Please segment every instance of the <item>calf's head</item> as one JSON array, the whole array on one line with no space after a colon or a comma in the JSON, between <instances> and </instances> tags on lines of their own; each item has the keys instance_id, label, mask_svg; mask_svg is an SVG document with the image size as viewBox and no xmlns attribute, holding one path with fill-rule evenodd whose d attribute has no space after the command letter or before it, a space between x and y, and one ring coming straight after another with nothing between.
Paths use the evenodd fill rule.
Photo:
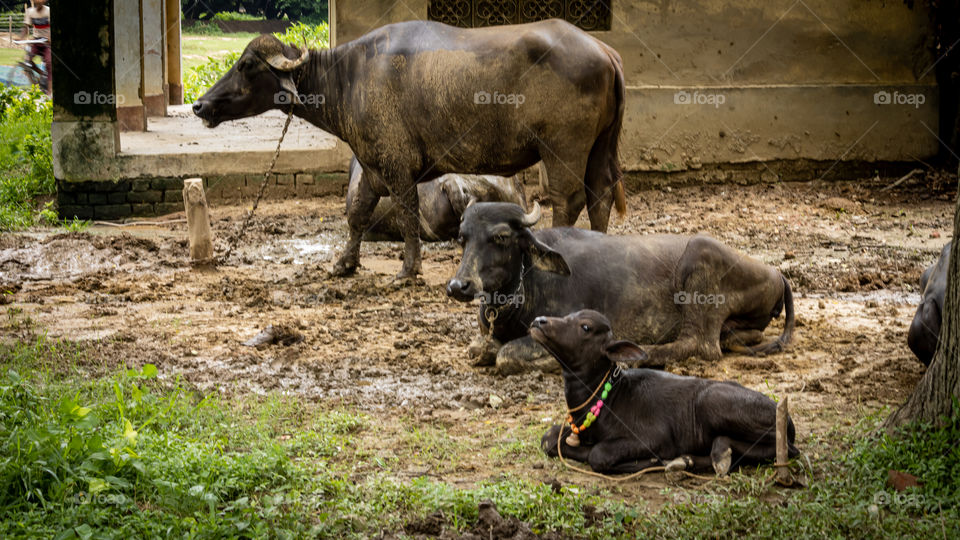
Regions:
<instances>
[{"instance_id":1,"label":"calf's head","mask_svg":"<svg viewBox=\"0 0 960 540\"><path fill-rule=\"evenodd\" d=\"M540 218L540 207L536 203L530 213L525 214L519 205L511 203L473 203L465 210L460 227L459 241L463 248L462 260L455 275L447 284L447 294L458 300L467 302L480 295L516 290L525 272L533 267L566 275L570 274L569 268L561 255L536 239L529 228Z\"/></svg>"},{"instance_id":2,"label":"calf's head","mask_svg":"<svg viewBox=\"0 0 960 540\"><path fill-rule=\"evenodd\" d=\"M556 357L564 370L576 373L587 373L596 370L609 368L610 364L621 362L629 364L647 361L647 355L639 346L629 341L614 339L610 322L604 315L592 310L580 310L561 318L539 316L532 322L530 329L530 336Z\"/></svg>"},{"instance_id":3,"label":"calf's head","mask_svg":"<svg viewBox=\"0 0 960 540\"><path fill-rule=\"evenodd\" d=\"M261 35L250 42L238 60L193 106L193 112L204 121L205 126L212 128L224 121L248 117L299 102L298 93L291 73L309 59L309 50L305 48L303 52L284 44L273 35Z\"/></svg>"}]
</instances>

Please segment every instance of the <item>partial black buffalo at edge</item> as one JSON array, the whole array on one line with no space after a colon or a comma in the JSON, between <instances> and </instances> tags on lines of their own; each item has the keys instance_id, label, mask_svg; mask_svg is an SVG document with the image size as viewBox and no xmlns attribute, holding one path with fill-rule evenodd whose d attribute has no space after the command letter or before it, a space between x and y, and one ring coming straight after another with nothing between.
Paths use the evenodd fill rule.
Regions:
<instances>
[{"instance_id":1,"label":"partial black buffalo at edge","mask_svg":"<svg viewBox=\"0 0 960 540\"><path fill-rule=\"evenodd\" d=\"M732 381L717 381L647 369L627 369L615 372L615 363L641 363L645 357L643 350L632 342L615 340L608 319L598 312L584 309L561 318L539 316L531 325L530 335L555 356L562 367L565 399L569 410L588 404L571 415L579 431L573 446L567 442L572 430L569 425L554 425L542 436L541 447L549 456L558 457L558 444L563 457L588 463L595 472L613 474L632 473L654 465L665 465L668 472L692 469L712 469L720 476L742 465L773 461L776 456L776 403L762 394ZM597 397L590 397L609 372L611 389L594 421L585 429L579 429L587 411L595 405ZM800 454L794 444L796 427L788 417L787 432L789 457Z\"/></svg>"},{"instance_id":2,"label":"partial black buffalo at edge","mask_svg":"<svg viewBox=\"0 0 960 540\"><path fill-rule=\"evenodd\" d=\"M942 311L947 285L950 253L952 241L944 246L936 263L925 270L921 276L920 285L922 298L914 317L908 333L908 345L920 361L925 365L930 365L938 347L940 330L942 321Z\"/></svg>"}]
</instances>

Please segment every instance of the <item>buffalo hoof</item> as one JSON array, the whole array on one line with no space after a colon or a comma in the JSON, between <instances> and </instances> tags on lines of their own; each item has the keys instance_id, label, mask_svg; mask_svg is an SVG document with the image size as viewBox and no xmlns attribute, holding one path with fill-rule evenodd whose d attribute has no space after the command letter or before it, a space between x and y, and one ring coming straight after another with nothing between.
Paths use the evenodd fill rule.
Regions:
<instances>
[{"instance_id":1,"label":"buffalo hoof","mask_svg":"<svg viewBox=\"0 0 960 540\"><path fill-rule=\"evenodd\" d=\"M407 275L397 274L391 281L391 285L395 287L410 287L425 284L425 281L417 275Z\"/></svg>"},{"instance_id":2,"label":"buffalo hoof","mask_svg":"<svg viewBox=\"0 0 960 540\"><path fill-rule=\"evenodd\" d=\"M496 358L497 372L502 375L508 375L539 371L546 373L560 373L561 369L556 359L544 349L538 345L531 346L520 342L523 340L517 340L508 343L499 349Z\"/></svg>"},{"instance_id":3,"label":"buffalo hoof","mask_svg":"<svg viewBox=\"0 0 960 540\"><path fill-rule=\"evenodd\" d=\"M418 278L418 275L422 273L421 268L410 269L404 268L394 277L394 281L399 282L416 282Z\"/></svg>"},{"instance_id":4,"label":"buffalo hoof","mask_svg":"<svg viewBox=\"0 0 960 540\"><path fill-rule=\"evenodd\" d=\"M350 276L355 274L357 270L357 265L349 265L339 260L333 267L329 274L333 277L345 277Z\"/></svg>"},{"instance_id":5,"label":"buffalo hoof","mask_svg":"<svg viewBox=\"0 0 960 540\"><path fill-rule=\"evenodd\" d=\"M724 476L729 473L732 463L732 449L728 447L724 450L719 459L713 461L713 467L717 476Z\"/></svg>"},{"instance_id":6,"label":"buffalo hoof","mask_svg":"<svg viewBox=\"0 0 960 540\"><path fill-rule=\"evenodd\" d=\"M692 459L687 456L682 456L672 460L665 465L665 475L667 480L673 482L679 482L683 477L683 472L692 467L693 465Z\"/></svg>"},{"instance_id":7,"label":"buffalo hoof","mask_svg":"<svg viewBox=\"0 0 960 540\"><path fill-rule=\"evenodd\" d=\"M551 457L558 457L558 438L561 428L559 425L554 425L544 434L541 440L541 448L544 453Z\"/></svg>"},{"instance_id":8,"label":"buffalo hoof","mask_svg":"<svg viewBox=\"0 0 960 540\"><path fill-rule=\"evenodd\" d=\"M495 365L498 351L501 347L501 343L495 339L482 336L478 336L469 345L467 351L469 357L472 361L472 366L477 367L490 366Z\"/></svg>"}]
</instances>

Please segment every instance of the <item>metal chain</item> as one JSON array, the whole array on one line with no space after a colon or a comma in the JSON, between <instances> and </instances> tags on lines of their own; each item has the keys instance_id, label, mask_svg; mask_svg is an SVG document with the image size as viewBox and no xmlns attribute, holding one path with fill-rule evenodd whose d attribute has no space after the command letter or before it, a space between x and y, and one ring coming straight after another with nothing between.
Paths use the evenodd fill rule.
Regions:
<instances>
[{"instance_id":1,"label":"metal chain","mask_svg":"<svg viewBox=\"0 0 960 540\"><path fill-rule=\"evenodd\" d=\"M225 252L217 261L221 264L225 263L240 240L244 235L264 193L269 179L269 175L272 173L278 159L282 143L289 128L294 110L294 106L299 103L298 94L293 94L292 101L277 146L269 167L264 174L264 178L254 203L234 237L228 242L228 246ZM298 76L293 87L296 89L300 82L301 72ZM305 37L304 40L304 50L310 50Z\"/></svg>"},{"instance_id":2,"label":"metal chain","mask_svg":"<svg viewBox=\"0 0 960 540\"><path fill-rule=\"evenodd\" d=\"M232 253L236 246L243 237L261 200L268 182L270 174L272 173L278 159L280 152L281 146L292 120L293 106L291 105L274 154L269 167L264 174L264 177L253 205L246 215L243 221L235 234L228 242L227 250L219 257L218 262L224 264Z\"/></svg>"}]
</instances>

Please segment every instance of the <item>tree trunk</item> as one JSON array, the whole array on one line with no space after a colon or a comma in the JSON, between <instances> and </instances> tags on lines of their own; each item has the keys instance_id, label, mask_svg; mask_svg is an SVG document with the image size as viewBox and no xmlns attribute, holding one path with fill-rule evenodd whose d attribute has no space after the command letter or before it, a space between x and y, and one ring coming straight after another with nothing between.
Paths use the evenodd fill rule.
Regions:
<instances>
[{"instance_id":1,"label":"tree trunk","mask_svg":"<svg viewBox=\"0 0 960 540\"><path fill-rule=\"evenodd\" d=\"M919 421L940 424L942 417L950 417L952 413L952 400L960 397L960 204L955 209L953 238L948 269L948 280L942 315L942 320L937 351L931 364L906 403L888 417L884 426L889 429L914 421Z\"/></svg>"}]
</instances>

